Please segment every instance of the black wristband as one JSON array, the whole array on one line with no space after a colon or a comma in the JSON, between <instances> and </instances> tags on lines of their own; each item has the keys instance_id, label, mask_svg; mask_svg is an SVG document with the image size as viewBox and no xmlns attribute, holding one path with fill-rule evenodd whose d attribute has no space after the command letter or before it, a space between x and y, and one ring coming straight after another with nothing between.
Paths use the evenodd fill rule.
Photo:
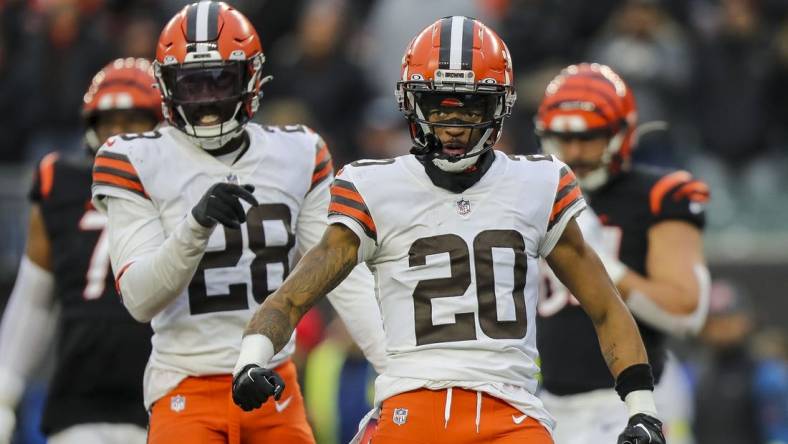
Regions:
<instances>
[{"instance_id":1,"label":"black wristband","mask_svg":"<svg viewBox=\"0 0 788 444\"><path fill-rule=\"evenodd\" d=\"M641 364L636 364L626 368L619 374L616 380L615 389L623 402L628 393L638 390L654 390L654 379L652 373L651 366L646 363Z\"/></svg>"}]
</instances>

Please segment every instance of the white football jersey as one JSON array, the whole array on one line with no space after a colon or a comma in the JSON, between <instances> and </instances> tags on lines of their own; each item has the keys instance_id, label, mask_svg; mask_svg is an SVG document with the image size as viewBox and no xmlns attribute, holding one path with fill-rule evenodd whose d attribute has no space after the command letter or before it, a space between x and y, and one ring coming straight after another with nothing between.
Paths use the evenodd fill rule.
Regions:
<instances>
[{"instance_id":1,"label":"white football jersey","mask_svg":"<svg viewBox=\"0 0 788 444\"><path fill-rule=\"evenodd\" d=\"M383 317L387 343L388 366L383 378L431 381L452 381L449 385L477 388L480 382L524 388L529 395L528 402L539 403L532 395L536 389L537 359L535 320L539 281L539 258L549 255L569 221L586 206L573 174L567 166L552 156L511 156L495 151L495 160L480 181L462 193L456 194L433 185L420 162L411 155L383 161L359 161L345 167L331 186L332 201L329 210L329 223L341 223L353 230L361 240L359 261L366 261L376 278L376 289ZM390 396L397 393L382 387ZM378 394L378 402L387 395Z\"/></svg>"},{"instance_id":2,"label":"white football jersey","mask_svg":"<svg viewBox=\"0 0 788 444\"><path fill-rule=\"evenodd\" d=\"M302 204L312 189L324 194L324 204L328 203L328 185L333 175L330 155L325 144L317 134L302 126L270 127L248 124L247 129L250 140L249 149L234 163L221 161L194 146L175 128L167 127L154 132L112 138L98 151L94 174L93 194L95 203L100 207L104 196L128 199L149 199L157 209L164 234L167 238L212 185L219 182L255 185L254 194L260 205L253 207L241 200L247 212L247 222L238 230L217 226L210 237L207 249L197 270L187 288L150 322L154 331L152 353L146 374L146 404L150 403L165 393L187 375L230 374L236 361L244 328L262 301L282 283L295 261L300 239L298 222L303 218ZM268 364L273 368L291 355L294 348L294 337ZM113 256L113 267L116 273L134 259L119 264ZM313 217L325 220L325 207L321 206Z\"/></svg>"}]
</instances>

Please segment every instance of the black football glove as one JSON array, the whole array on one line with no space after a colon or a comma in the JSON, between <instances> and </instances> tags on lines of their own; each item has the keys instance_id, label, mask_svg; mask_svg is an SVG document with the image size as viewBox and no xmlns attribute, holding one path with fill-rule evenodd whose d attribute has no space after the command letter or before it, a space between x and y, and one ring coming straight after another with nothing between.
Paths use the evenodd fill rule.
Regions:
<instances>
[{"instance_id":1,"label":"black football glove","mask_svg":"<svg viewBox=\"0 0 788 444\"><path fill-rule=\"evenodd\" d=\"M198 203L192 210L192 215L199 224L207 228L213 227L217 222L227 227L238 229L246 220L246 214L239 199L243 199L253 206L257 206L258 202L252 194L254 186L249 184L241 186L228 183L216 183L208 189Z\"/></svg>"},{"instance_id":2,"label":"black football glove","mask_svg":"<svg viewBox=\"0 0 788 444\"><path fill-rule=\"evenodd\" d=\"M272 395L275 400L279 400L285 387L284 380L275 371L263 368L255 364L249 364L242 369L234 379L232 389L233 402L245 411L250 411L260 407Z\"/></svg>"},{"instance_id":3,"label":"black football glove","mask_svg":"<svg viewBox=\"0 0 788 444\"><path fill-rule=\"evenodd\" d=\"M656 418L642 413L638 413L630 418L627 426L623 432L619 435L618 444L665 444L666 441L662 431L662 422Z\"/></svg>"}]
</instances>

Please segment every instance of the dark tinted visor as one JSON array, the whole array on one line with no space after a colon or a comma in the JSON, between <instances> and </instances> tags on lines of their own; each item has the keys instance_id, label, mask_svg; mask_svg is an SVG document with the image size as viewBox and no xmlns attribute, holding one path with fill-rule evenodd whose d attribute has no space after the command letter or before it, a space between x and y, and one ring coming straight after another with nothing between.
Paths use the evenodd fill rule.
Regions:
<instances>
[{"instance_id":1,"label":"dark tinted visor","mask_svg":"<svg viewBox=\"0 0 788 444\"><path fill-rule=\"evenodd\" d=\"M242 71L239 63L229 63L217 66L203 66L191 68L174 68L171 74L172 78L171 86L173 99L180 102L200 102L220 100L241 96L242 92Z\"/></svg>"}]
</instances>

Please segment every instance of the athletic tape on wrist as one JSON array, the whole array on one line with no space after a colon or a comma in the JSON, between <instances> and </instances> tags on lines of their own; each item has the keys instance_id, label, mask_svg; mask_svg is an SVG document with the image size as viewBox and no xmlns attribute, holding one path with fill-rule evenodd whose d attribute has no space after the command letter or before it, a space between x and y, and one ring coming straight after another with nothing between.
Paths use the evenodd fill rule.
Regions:
<instances>
[{"instance_id":1,"label":"athletic tape on wrist","mask_svg":"<svg viewBox=\"0 0 788 444\"><path fill-rule=\"evenodd\" d=\"M637 414L645 414L655 418L657 417L657 409L652 391L648 390L637 390L627 394L625 400L628 410L630 418L631 417Z\"/></svg>"},{"instance_id":2,"label":"athletic tape on wrist","mask_svg":"<svg viewBox=\"0 0 788 444\"><path fill-rule=\"evenodd\" d=\"M269 338L264 335L258 334L243 336L239 356L233 372L234 378L244 368L250 364L254 364L264 368L268 364L275 354L275 350L273 344Z\"/></svg>"}]
</instances>

